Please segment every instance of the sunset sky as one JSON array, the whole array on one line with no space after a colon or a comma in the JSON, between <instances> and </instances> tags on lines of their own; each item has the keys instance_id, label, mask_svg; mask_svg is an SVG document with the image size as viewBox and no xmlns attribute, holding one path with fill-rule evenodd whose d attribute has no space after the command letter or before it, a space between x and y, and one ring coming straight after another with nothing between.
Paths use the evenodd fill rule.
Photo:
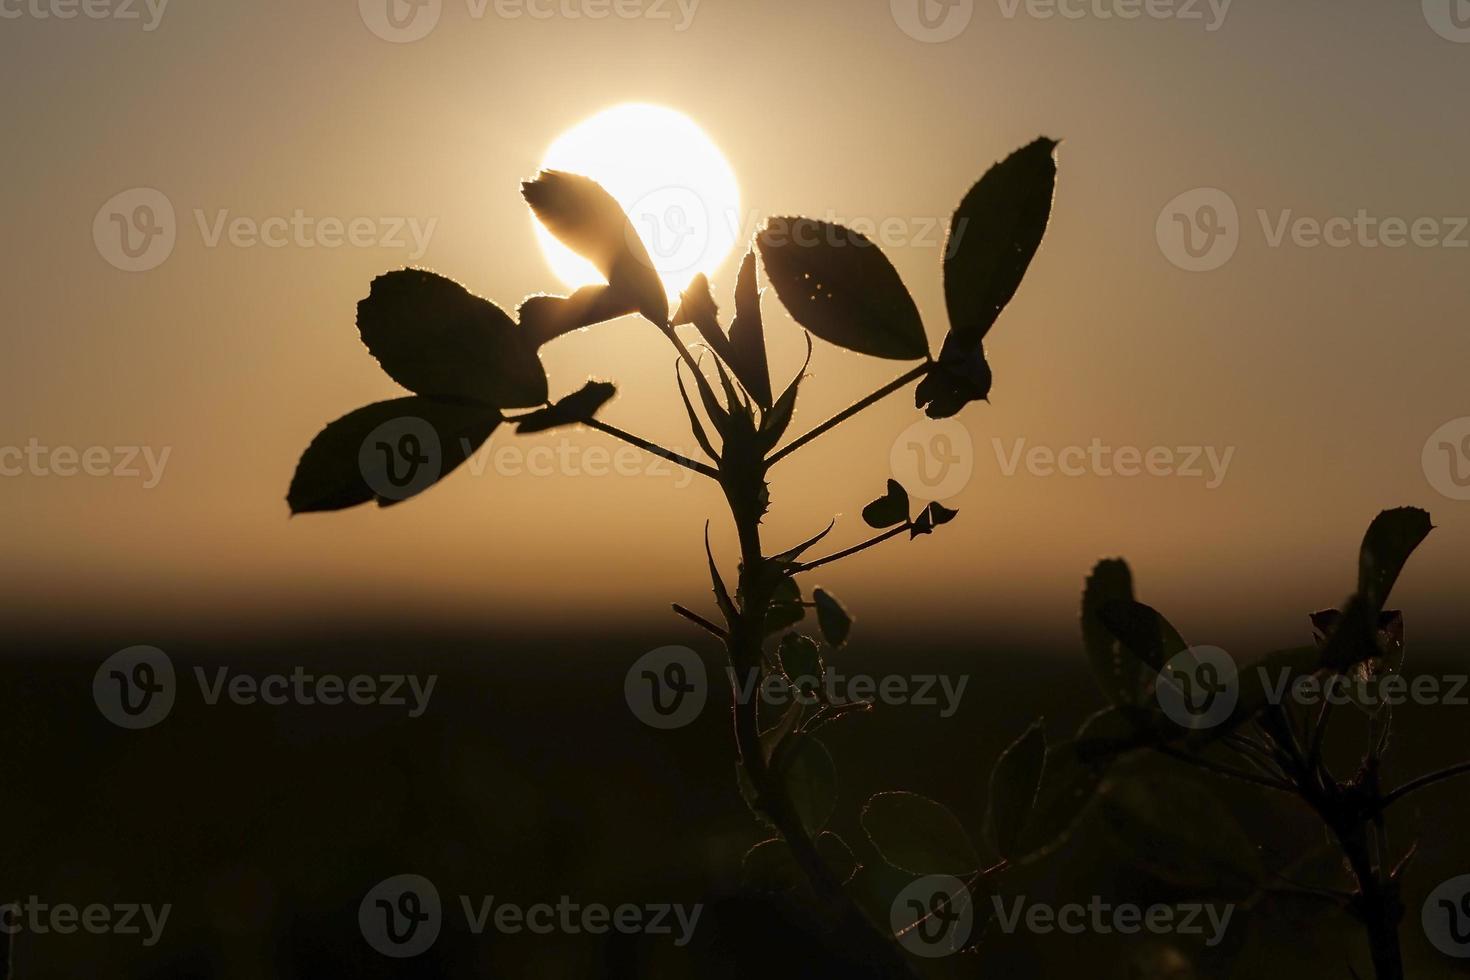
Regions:
<instances>
[{"instance_id":1,"label":"sunset sky","mask_svg":"<svg viewBox=\"0 0 1470 980\"><path fill-rule=\"evenodd\" d=\"M1348 594L1361 532L1380 508L1423 505L1438 525L1395 593L1416 635L1448 641L1469 626L1470 500L1425 459L1432 434L1470 413L1470 229L1470 131L1461 118L1470 46L1429 2L1157 3L1176 16L1102 17L1127 2L1062 2L1077 17L1043 16L1051 4L985 0L934 9L971 19L951 40L925 39L901 0L625 0L606 18L566 17L563 6L442 0L432 31L402 44L377 36L371 0L210 2L135 5L139 20L38 17L48 0L0 0L0 79L6 90L0 289L8 302L1 447L142 449L138 477L22 472L0 478L5 617L24 637L100 628L140 643L177 622L236 627L374 618L554 629L607 616L668 626L670 643L686 634L666 603L710 607L700 534L711 518L716 552L733 573L734 535L714 484L646 462L635 475L586 475L589 447L619 448L592 430L519 437L503 429L468 467L404 506L289 518L284 496L299 454L327 421L400 393L358 340L353 311L375 275L411 264L438 270L511 311L529 293L561 290L518 191L562 133L610 106L643 102L683 112L717 144L738 182L740 242L770 216L796 214L890 228L882 243L919 305L935 352L947 329L940 268L949 214L985 168L1040 135L1063 139L1051 229L1020 291L987 340L996 381L990 402L964 411L973 477L947 501L961 517L932 538L897 542L817 576L875 630L895 631L915 609L935 616L933 630L1071 643L1081 582L1096 558L1125 554L1141 590L1199 643L1292 645L1307 639L1305 613ZM774 470L767 545L791 545L841 516L829 542L840 548L866 535L858 512L884 489L895 439L922 416L899 394ZM631 317L553 342L543 352L555 396L598 376L619 386L603 419L692 454L667 340ZM173 252L151 271L125 272L99 250L93 227L105 203L136 187L159 191L175 211ZM906 369L818 342L792 431L802 431ZM1202 477L1006 472L1019 443L1055 452L1098 444L1200 465ZM293 218L372 221L371 242L270 247L213 237L222 220ZM1190 272L1171 261L1168 228L1222 194L1239 216L1221 215L1239 246L1219 268ZM802 334L769 291L763 305L778 387L801 366ZM726 309L741 252L737 248L710 277ZM1300 218L1336 223L1336 244L1318 243ZM530 460L572 459L536 476Z\"/></svg>"}]
</instances>

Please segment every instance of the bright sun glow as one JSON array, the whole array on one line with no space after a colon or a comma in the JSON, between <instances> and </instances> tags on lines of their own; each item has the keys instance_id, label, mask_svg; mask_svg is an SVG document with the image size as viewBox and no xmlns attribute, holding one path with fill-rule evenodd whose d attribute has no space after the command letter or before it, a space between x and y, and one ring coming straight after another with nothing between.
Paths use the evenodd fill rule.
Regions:
<instances>
[{"instance_id":1,"label":"bright sun glow","mask_svg":"<svg viewBox=\"0 0 1470 980\"><path fill-rule=\"evenodd\" d=\"M733 248L740 228L740 195L734 173L718 147L691 119L676 111L655 105L627 104L607 109L566 131L548 148L541 166L585 175L599 181L628 213L671 297L676 297L697 273L713 273ZM536 223L537 238L553 271L571 288L604 282L593 265L568 249Z\"/></svg>"}]
</instances>

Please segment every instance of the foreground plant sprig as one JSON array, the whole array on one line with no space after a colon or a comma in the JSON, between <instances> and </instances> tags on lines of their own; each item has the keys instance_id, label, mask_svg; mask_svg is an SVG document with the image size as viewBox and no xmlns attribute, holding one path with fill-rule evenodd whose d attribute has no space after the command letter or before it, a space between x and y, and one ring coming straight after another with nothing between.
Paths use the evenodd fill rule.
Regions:
<instances>
[{"instance_id":1,"label":"foreground plant sprig","mask_svg":"<svg viewBox=\"0 0 1470 980\"><path fill-rule=\"evenodd\" d=\"M1239 672L1227 712L1185 724L1163 707L1160 689L1174 686L1193 715L1225 688L1201 648L1190 647L1165 616L1135 599L1131 570L1118 558L1099 562L1086 582L1082 603L1082 634L1093 672L1112 705L1088 718L1072 739L1050 746L1038 722L1007 751L991 774L988 845L1007 865L1032 863L1056 851L1092 812L1106 811L1110 825L1138 842L1137 860L1142 867L1206 869L1193 884L1212 890L1227 889L1249 904L1284 891L1348 911L1361 922L1377 980L1400 980L1404 976L1399 933L1404 914L1400 888L1418 843L1392 848L1386 818L1388 808L1414 792L1470 772L1470 761L1412 779L1388 791L1381 776L1393 721L1388 705L1353 701L1367 720L1367 744L1353 772L1333 772L1325 749L1335 708L1330 697L1314 712L1302 711L1281 695L1299 682L1376 685L1403 666L1403 615L1384 606L1407 560L1433 529L1427 512L1413 508L1385 511L1372 522L1360 546L1357 589L1341 607L1311 614L1316 643L1268 654L1252 670ZM1350 881L1300 882L1295 865L1310 865L1317 855L1305 847L1289 845L1301 856L1283 868L1267 869L1256 847L1202 784L1179 767L1251 787L1277 801L1294 799L1320 820ZM972 867L970 839L957 830L942 851L946 867ZM895 832L882 825L868 828L879 847L894 847ZM908 805L915 814L941 805L921 799ZM1150 757L1178 764L1172 768L1149 767Z\"/></svg>"},{"instance_id":2,"label":"foreground plant sprig","mask_svg":"<svg viewBox=\"0 0 1470 980\"><path fill-rule=\"evenodd\" d=\"M480 448L504 424L524 434L583 424L716 481L724 493L739 543L739 563L731 589L705 536L715 614L675 605L678 614L721 640L736 677L818 676L847 640L854 620L837 598L817 587L808 601L796 579L898 537L927 535L957 516L937 502L915 508L895 481L862 511L875 536L819 557L807 557L836 524L792 547L767 555L760 528L771 501L767 477L772 466L889 395L915 385L915 405L932 418L948 418L992 390L983 340L1016 291L1046 231L1055 190L1055 140L1039 139L992 168L964 197L953 219L942 272L950 328L935 360L918 308L892 264L873 243L852 229L807 218L774 217L760 230L735 279L732 322L724 327L708 280L696 276L672 314L659 277L624 211L606 191L587 177L547 170L522 186L524 199L551 233L598 268L606 282L565 296L535 295L521 303L515 320L489 301L430 271L411 269L385 274L357 308L362 340L391 377L414 394L357 410L330 424L312 442L299 464L287 498L293 513L336 510L372 501L387 507L427 490ZM836 767L815 732L864 710L864 706L795 702L779 718L763 718L754 695L741 697L737 685L732 706L740 785L754 813L779 836L751 851L768 866L782 854L801 872L832 930L861 962L880 975L907 976L911 971L888 931L863 912L847 888L860 864L849 847L826 827L836 801ZM665 448L597 417L615 395L613 385L596 380L554 402L538 352L546 343L589 326L635 313L653 324L674 347L677 390L705 462ZM806 332L809 364L814 337L862 355L919 363L831 418L786 443L807 365L779 388L772 384L759 282L761 268L783 306ZM815 612L818 638L793 629L810 610ZM689 324L697 331L703 350L690 349L677 330Z\"/></svg>"}]
</instances>

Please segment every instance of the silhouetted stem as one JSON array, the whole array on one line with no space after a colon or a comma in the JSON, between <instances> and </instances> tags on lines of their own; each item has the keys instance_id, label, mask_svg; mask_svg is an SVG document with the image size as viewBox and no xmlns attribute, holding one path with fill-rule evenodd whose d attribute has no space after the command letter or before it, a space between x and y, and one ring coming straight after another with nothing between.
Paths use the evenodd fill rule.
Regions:
<instances>
[{"instance_id":1,"label":"silhouetted stem","mask_svg":"<svg viewBox=\"0 0 1470 980\"><path fill-rule=\"evenodd\" d=\"M856 904L821 857L777 771L770 766L761 736L757 696L742 697L737 685L732 685L734 732L743 771L755 795L754 804L785 841L823 907L833 915L848 945L884 976L908 980L917 976L892 939L878 930ZM772 596L759 530L759 515L764 511L757 498L764 485L764 467L756 460L734 458L727 452L721 465L728 470L722 482L736 525L741 550L740 607L730 622L726 646L732 668L739 677L761 669L766 619Z\"/></svg>"},{"instance_id":2,"label":"silhouetted stem","mask_svg":"<svg viewBox=\"0 0 1470 980\"><path fill-rule=\"evenodd\" d=\"M792 575L800 574L856 554L890 539L912 528L912 522L906 522L857 545L825 557L796 565L788 573Z\"/></svg>"},{"instance_id":3,"label":"silhouetted stem","mask_svg":"<svg viewBox=\"0 0 1470 980\"><path fill-rule=\"evenodd\" d=\"M1457 765L1419 777L1399 787L1382 798L1380 808L1386 808L1393 803L1415 791L1447 779L1470 772L1470 760Z\"/></svg>"},{"instance_id":4,"label":"silhouetted stem","mask_svg":"<svg viewBox=\"0 0 1470 980\"><path fill-rule=\"evenodd\" d=\"M584 420L588 426L661 458L665 459L712 479L718 479L719 475L714 468L653 443L594 418Z\"/></svg>"},{"instance_id":5,"label":"silhouetted stem","mask_svg":"<svg viewBox=\"0 0 1470 980\"><path fill-rule=\"evenodd\" d=\"M1396 882L1382 875L1373 860L1369 843L1369 830L1376 830L1382 804L1366 819L1358 796L1351 795L1330 779L1324 779L1323 769L1303 756L1288 712L1275 704L1261 718L1262 727L1278 747L1278 760L1300 795L1331 831L1356 879L1359 889L1351 904L1366 931L1376 980L1404 980L1399 930L1404 913ZM1370 799L1377 799L1377 770L1370 765L1363 769L1365 784L1356 790Z\"/></svg>"},{"instance_id":6,"label":"silhouetted stem","mask_svg":"<svg viewBox=\"0 0 1470 980\"><path fill-rule=\"evenodd\" d=\"M850 406L804 434L773 454L767 464L772 465L841 423L909 384L925 376L933 366L933 362L926 361Z\"/></svg>"},{"instance_id":7,"label":"silhouetted stem","mask_svg":"<svg viewBox=\"0 0 1470 980\"><path fill-rule=\"evenodd\" d=\"M690 621L723 640L728 638L728 632L707 619L675 602L672 606L675 613Z\"/></svg>"}]
</instances>

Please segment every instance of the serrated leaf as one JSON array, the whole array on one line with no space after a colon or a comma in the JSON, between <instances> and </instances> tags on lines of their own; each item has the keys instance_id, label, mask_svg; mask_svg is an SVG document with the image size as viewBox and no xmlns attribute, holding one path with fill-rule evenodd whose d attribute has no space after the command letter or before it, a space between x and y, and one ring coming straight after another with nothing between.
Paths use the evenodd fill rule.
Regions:
<instances>
[{"instance_id":1,"label":"serrated leaf","mask_svg":"<svg viewBox=\"0 0 1470 980\"><path fill-rule=\"evenodd\" d=\"M813 598L816 608L818 623L823 636L831 647L837 649L844 645L849 635L852 623L852 618L836 599L821 588L814 590Z\"/></svg>"},{"instance_id":2,"label":"serrated leaf","mask_svg":"<svg viewBox=\"0 0 1470 980\"><path fill-rule=\"evenodd\" d=\"M953 336L968 349L975 349L1016 292L1044 236L1051 213L1056 181L1055 140L1040 138L992 167L965 196L952 219L945 255L944 272L945 296Z\"/></svg>"},{"instance_id":3,"label":"serrated leaf","mask_svg":"<svg viewBox=\"0 0 1470 980\"><path fill-rule=\"evenodd\" d=\"M590 380L583 388L559 400L551 406L520 418L517 424L517 434L529 434L590 421L603 406L615 396L617 390L611 383Z\"/></svg>"},{"instance_id":4,"label":"serrated leaf","mask_svg":"<svg viewBox=\"0 0 1470 980\"><path fill-rule=\"evenodd\" d=\"M816 642L809 637L795 633L789 633L781 639L778 651L782 670L793 683L802 678L811 678L819 685L824 669L820 650Z\"/></svg>"},{"instance_id":5,"label":"serrated leaf","mask_svg":"<svg viewBox=\"0 0 1470 980\"><path fill-rule=\"evenodd\" d=\"M876 245L859 233L842 226L806 218L780 217L769 220L756 239L768 276L783 305L798 323L820 338L847 349L877 357L902 360L927 358L928 345L919 311L895 269Z\"/></svg>"},{"instance_id":6,"label":"serrated leaf","mask_svg":"<svg viewBox=\"0 0 1470 980\"><path fill-rule=\"evenodd\" d=\"M775 762L775 766L798 817L809 835L815 835L825 827L836 805L837 793L837 776L831 757L823 743L812 735L797 735L788 740Z\"/></svg>"},{"instance_id":7,"label":"serrated leaf","mask_svg":"<svg viewBox=\"0 0 1470 980\"><path fill-rule=\"evenodd\" d=\"M941 804L920 795L908 792L887 792L874 795L863 808L861 821L865 831L885 862L894 867L915 875L944 874L959 876L979 871L982 863L973 844L954 814Z\"/></svg>"},{"instance_id":8,"label":"serrated leaf","mask_svg":"<svg viewBox=\"0 0 1470 980\"><path fill-rule=\"evenodd\" d=\"M869 526L876 529L882 529L906 522L909 517L909 497L907 491L895 480L890 478L887 482L887 487L885 495L868 504L862 511L862 517Z\"/></svg>"},{"instance_id":9,"label":"serrated leaf","mask_svg":"<svg viewBox=\"0 0 1470 980\"><path fill-rule=\"evenodd\" d=\"M561 242L594 264L614 289L635 299L639 313L660 327L665 327L669 318L667 294L644 244L621 206L601 185L587 177L554 170L544 170L533 180L523 183L522 194L542 224Z\"/></svg>"},{"instance_id":10,"label":"serrated leaf","mask_svg":"<svg viewBox=\"0 0 1470 980\"><path fill-rule=\"evenodd\" d=\"M989 841L1001 858L1013 857L1019 839L1030 817L1042 781L1047 749L1044 723L1038 719L1002 753L991 772L985 824Z\"/></svg>"},{"instance_id":11,"label":"serrated leaf","mask_svg":"<svg viewBox=\"0 0 1470 980\"><path fill-rule=\"evenodd\" d=\"M470 399L500 408L531 407L547 401L547 380L534 346L521 329L498 307L451 280L426 270L406 269L380 276L372 282L369 296L357 304L357 323L363 342L390 377L414 393L430 397Z\"/></svg>"},{"instance_id":12,"label":"serrated leaf","mask_svg":"<svg viewBox=\"0 0 1470 980\"><path fill-rule=\"evenodd\" d=\"M929 504L926 509L933 527L946 525L955 519L958 515L958 510L948 508L936 501Z\"/></svg>"},{"instance_id":13,"label":"serrated leaf","mask_svg":"<svg viewBox=\"0 0 1470 980\"><path fill-rule=\"evenodd\" d=\"M1407 560L1433 528L1429 514L1422 509L1407 507L1382 512L1374 519L1365 535L1360 550L1358 592L1368 600L1375 614L1383 608Z\"/></svg>"},{"instance_id":14,"label":"serrated leaf","mask_svg":"<svg viewBox=\"0 0 1470 980\"><path fill-rule=\"evenodd\" d=\"M795 562L804 553L827 536L835 526L835 518L823 531L798 545L773 557L771 561L779 565L789 565Z\"/></svg>"},{"instance_id":15,"label":"serrated leaf","mask_svg":"<svg viewBox=\"0 0 1470 980\"><path fill-rule=\"evenodd\" d=\"M1133 597L1132 577L1128 565L1121 558L1099 561L1086 581L1081 603L1081 626L1084 646L1094 675L1103 692L1115 705L1133 705L1146 702L1151 696L1151 685L1157 672L1151 669L1119 640L1102 618L1102 609L1113 601L1131 601Z\"/></svg>"},{"instance_id":16,"label":"serrated leaf","mask_svg":"<svg viewBox=\"0 0 1470 980\"><path fill-rule=\"evenodd\" d=\"M638 312L638 298L607 286L587 286L577 290L570 296L537 295L526 298L517 310L517 317L529 343L537 347L570 332Z\"/></svg>"},{"instance_id":17,"label":"serrated leaf","mask_svg":"<svg viewBox=\"0 0 1470 980\"><path fill-rule=\"evenodd\" d=\"M760 303L761 292L758 288L755 251L747 251L737 276L735 292L735 315L729 330L729 362L742 384L762 408L771 409L773 399Z\"/></svg>"},{"instance_id":18,"label":"serrated leaf","mask_svg":"<svg viewBox=\"0 0 1470 980\"><path fill-rule=\"evenodd\" d=\"M499 410L478 404L449 402L414 396L376 403L357 410L329 424L314 439L298 463L287 498L292 514L341 510L374 500L386 507L422 492L449 474L484 443L502 420Z\"/></svg>"},{"instance_id":19,"label":"serrated leaf","mask_svg":"<svg viewBox=\"0 0 1470 980\"><path fill-rule=\"evenodd\" d=\"M810 333L804 333L807 346L806 357L802 368L795 376L768 412L763 412L759 436L759 445L765 452L773 449L787 430L794 416L794 411L801 383L810 364L813 348Z\"/></svg>"},{"instance_id":20,"label":"serrated leaf","mask_svg":"<svg viewBox=\"0 0 1470 980\"><path fill-rule=\"evenodd\" d=\"M1188 644L1164 616L1148 605L1129 599L1115 599L1105 603L1100 611L1100 619L1118 640L1155 672L1160 672L1174 658L1188 649Z\"/></svg>"}]
</instances>

